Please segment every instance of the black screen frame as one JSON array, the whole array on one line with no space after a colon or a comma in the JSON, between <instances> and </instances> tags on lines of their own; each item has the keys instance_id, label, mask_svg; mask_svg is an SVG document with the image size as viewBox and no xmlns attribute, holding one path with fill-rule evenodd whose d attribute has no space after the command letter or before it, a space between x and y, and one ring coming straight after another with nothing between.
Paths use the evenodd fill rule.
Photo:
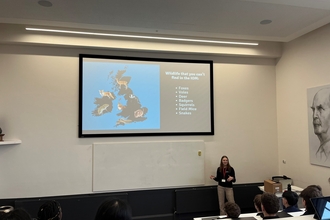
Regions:
<instances>
[{"instance_id":1,"label":"black screen frame","mask_svg":"<svg viewBox=\"0 0 330 220\"><path fill-rule=\"evenodd\" d=\"M213 71L213 61L209 60L203 60L181 59L169 59L159 58L141 57L119 56L100 55L86 54L79 54L79 111L78 138L86 138L109 137L119 137L142 136L207 136L214 135L214 110ZM195 63L210 64L210 108L210 131L204 132L201 131L197 132L154 132L132 133L105 133L87 134L83 134L83 72L83 62L84 58L91 58L111 60L136 61L164 62L185 63Z\"/></svg>"}]
</instances>

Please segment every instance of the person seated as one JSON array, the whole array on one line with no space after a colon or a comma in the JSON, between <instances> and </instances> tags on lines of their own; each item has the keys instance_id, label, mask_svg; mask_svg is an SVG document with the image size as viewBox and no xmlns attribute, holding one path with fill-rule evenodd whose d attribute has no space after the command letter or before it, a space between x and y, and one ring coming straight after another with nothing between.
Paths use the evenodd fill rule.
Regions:
<instances>
[{"instance_id":1,"label":"person seated","mask_svg":"<svg viewBox=\"0 0 330 220\"><path fill-rule=\"evenodd\" d=\"M312 204L310 200L311 198L322 197L323 197L322 193L322 189L320 186L316 185L311 185L307 187L298 195L302 198L302 203L305 209L305 213L302 215L307 215L314 214L315 216L315 211Z\"/></svg>"},{"instance_id":2,"label":"person seated","mask_svg":"<svg viewBox=\"0 0 330 220\"><path fill-rule=\"evenodd\" d=\"M254 202L254 206L257 212L257 216L263 217L263 215L261 207L261 198L262 194L258 194L254 197L253 204Z\"/></svg>"},{"instance_id":3,"label":"person seated","mask_svg":"<svg viewBox=\"0 0 330 220\"><path fill-rule=\"evenodd\" d=\"M0 220L32 220L32 219L29 213L23 209L17 208L18 209L14 209L8 212L5 212L0 215Z\"/></svg>"},{"instance_id":4,"label":"person seated","mask_svg":"<svg viewBox=\"0 0 330 220\"><path fill-rule=\"evenodd\" d=\"M95 220L131 220L131 209L129 205L125 201L118 199L110 199L105 201L99 206L95 218Z\"/></svg>"},{"instance_id":5,"label":"person seated","mask_svg":"<svg viewBox=\"0 0 330 220\"><path fill-rule=\"evenodd\" d=\"M224 211L226 212L227 218L238 218L241 213L240 207L235 203L233 202L226 202L224 206Z\"/></svg>"},{"instance_id":6,"label":"person seated","mask_svg":"<svg viewBox=\"0 0 330 220\"><path fill-rule=\"evenodd\" d=\"M261 199L261 208L264 216L263 219L267 219L278 218L280 217L277 215L277 213L279 209L279 201L276 195L269 193L266 192L262 194Z\"/></svg>"},{"instance_id":7,"label":"person seated","mask_svg":"<svg viewBox=\"0 0 330 220\"><path fill-rule=\"evenodd\" d=\"M61 220L62 218L62 209L60 203L54 200L50 201L46 201L43 205L41 205L38 211L38 220L50 220L48 219L55 220Z\"/></svg>"},{"instance_id":8,"label":"person seated","mask_svg":"<svg viewBox=\"0 0 330 220\"><path fill-rule=\"evenodd\" d=\"M298 194L292 191L284 191L282 195L282 203L285 208L284 207L283 212L296 212L301 211L297 206L298 201L299 197Z\"/></svg>"}]
</instances>

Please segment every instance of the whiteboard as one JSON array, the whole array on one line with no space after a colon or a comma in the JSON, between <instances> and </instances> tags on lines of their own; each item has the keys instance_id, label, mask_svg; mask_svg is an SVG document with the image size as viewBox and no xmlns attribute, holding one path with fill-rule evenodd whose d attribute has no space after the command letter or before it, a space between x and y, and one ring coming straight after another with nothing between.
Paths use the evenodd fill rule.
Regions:
<instances>
[{"instance_id":1,"label":"whiteboard","mask_svg":"<svg viewBox=\"0 0 330 220\"><path fill-rule=\"evenodd\" d=\"M203 141L182 141L178 142L147 142L93 143L93 192L108 191L120 191L157 188L204 185L204 150L205 146Z\"/></svg>"}]
</instances>

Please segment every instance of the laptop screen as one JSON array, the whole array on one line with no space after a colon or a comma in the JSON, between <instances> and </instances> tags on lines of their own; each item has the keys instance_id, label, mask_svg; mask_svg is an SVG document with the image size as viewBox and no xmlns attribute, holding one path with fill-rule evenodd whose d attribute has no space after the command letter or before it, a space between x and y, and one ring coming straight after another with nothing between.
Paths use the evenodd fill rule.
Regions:
<instances>
[{"instance_id":1,"label":"laptop screen","mask_svg":"<svg viewBox=\"0 0 330 220\"><path fill-rule=\"evenodd\" d=\"M312 198L310 199L316 214L319 220L330 220L330 196L326 196L328 197L322 197Z\"/></svg>"}]
</instances>

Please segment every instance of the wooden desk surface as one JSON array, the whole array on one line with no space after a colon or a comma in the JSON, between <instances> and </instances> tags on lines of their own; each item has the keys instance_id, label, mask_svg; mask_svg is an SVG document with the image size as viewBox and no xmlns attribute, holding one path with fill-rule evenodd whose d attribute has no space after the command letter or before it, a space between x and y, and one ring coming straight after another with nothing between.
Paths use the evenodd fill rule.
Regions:
<instances>
[{"instance_id":1,"label":"wooden desk surface","mask_svg":"<svg viewBox=\"0 0 330 220\"><path fill-rule=\"evenodd\" d=\"M314 220L313 215L310 215L300 216L305 212L303 211L299 212L294 212L288 213L294 217L286 217L289 218L291 220L297 220L295 219L304 220ZM253 217L257 220L261 220L264 218L260 218L262 217L255 215L258 213L244 213L239 216L240 218L247 217ZM196 220L203 220L203 218L211 218L207 220L211 220L212 219L216 220L218 218L223 218L227 217L223 215L221 216L215 216L197 217L193 219ZM287 219L285 218L279 218L282 219ZM230 220L228 219L227 219L225 220Z\"/></svg>"}]
</instances>

